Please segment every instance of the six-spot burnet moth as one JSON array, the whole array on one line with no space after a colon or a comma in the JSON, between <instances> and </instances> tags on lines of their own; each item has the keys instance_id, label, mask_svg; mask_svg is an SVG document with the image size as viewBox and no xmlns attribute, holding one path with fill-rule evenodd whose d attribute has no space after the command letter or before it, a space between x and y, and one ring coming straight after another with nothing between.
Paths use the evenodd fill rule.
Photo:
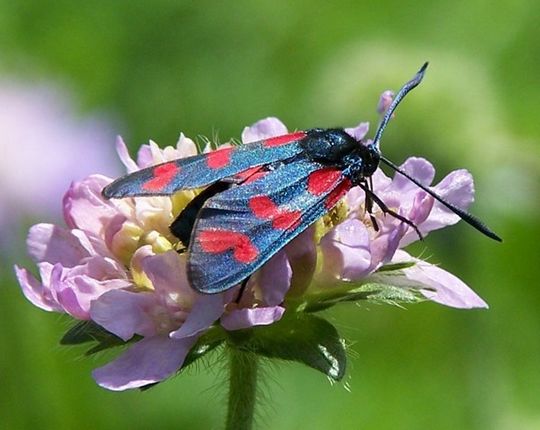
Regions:
<instances>
[{"instance_id":1,"label":"six-spot burnet moth","mask_svg":"<svg viewBox=\"0 0 540 430\"><path fill-rule=\"evenodd\" d=\"M172 230L188 247L188 278L193 288L204 293L216 293L224 291L242 282L302 231L331 210L352 187L358 186L366 193L366 208L370 213L374 203L384 212L409 225L421 237L419 230L412 222L388 208L372 189L371 177L381 162L407 178L470 225L489 237L501 241L499 237L477 218L445 200L419 182L382 155L379 148L380 139L393 113L406 94L421 82L427 67L427 62L408 83L402 87L384 115L371 143L360 142L341 129L315 129L300 131L247 144L219 149L208 153L167 162L141 170L120 178L103 189L105 198L118 198L134 196L169 195L179 190L209 186L181 215L173 224ZM379 229L372 215L373 228Z\"/></svg>"}]
</instances>

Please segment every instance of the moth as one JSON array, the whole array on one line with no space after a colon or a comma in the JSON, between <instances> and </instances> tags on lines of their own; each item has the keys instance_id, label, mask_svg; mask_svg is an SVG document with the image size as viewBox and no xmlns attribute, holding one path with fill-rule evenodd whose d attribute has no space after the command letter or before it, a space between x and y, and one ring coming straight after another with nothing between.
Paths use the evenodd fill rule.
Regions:
<instances>
[{"instance_id":1,"label":"moth","mask_svg":"<svg viewBox=\"0 0 540 430\"><path fill-rule=\"evenodd\" d=\"M173 224L172 229L188 246L187 272L190 285L201 293L218 293L229 289L245 280L288 243L318 219L328 213L352 187L358 186L365 192L366 200L365 206L377 231L378 226L371 212L375 204L385 213L409 225L421 238L421 233L412 222L389 208L373 191L372 176L381 162L407 178L470 225L494 240L501 241L499 237L477 218L439 196L382 155L379 144L383 133L395 110L406 95L422 81L428 64L426 62L411 80L404 84L385 113L371 142L359 142L341 128L305 130L242 145L218 149L208 153L167 162L129 174L114 181L103 189L103 195L106 199L141 196L170 195L180 190L207 187L200 198L187 208Z\"/></svg>"}]
</instances>

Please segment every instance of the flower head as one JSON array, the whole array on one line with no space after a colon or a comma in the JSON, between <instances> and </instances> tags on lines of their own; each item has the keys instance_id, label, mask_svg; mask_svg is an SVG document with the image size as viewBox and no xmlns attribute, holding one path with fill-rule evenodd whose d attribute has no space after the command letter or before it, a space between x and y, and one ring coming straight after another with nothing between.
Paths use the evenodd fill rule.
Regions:
<instances>
[{"instance_id":1,"label":"flower head","mask_svg":"<svg viewBox=\"0 0 540 430\"><path fill-rule=\"evenodd\" d=\"M444 270L410 256L400 249L418 238L416 231L407 224L375 208L368 214L364 192L353 188L333 210L290 242L240 285L224 293L209 295L198 294L190 286L186 274L187 254L168 227L196 195L196 191L180 191L171 196L104 200L100 191L113 180L101 175L93 175L70 186L63 199L65 227L42 223L31 228L28 238L28 250L38 267L40 281L22 267L15 267L24 294L34 304L44 310L67 313L76 319L90 322L121 343L130 343L128 349L112 362L94 371L94 377L100 385L115 391L160 382L227 338L227 332L290 323L321 325L320 321L307 318L284 317L322 308L357 297L367 298L372 294L388 293L390 286L410 298L419 293L427 299L451 306L465 308L487 306L466 285ZM433 201L432 197L399 175L390 179L379 170L373 176L373 191L389 208L414 223L423 234L458 221L458 217ZM119 156L129 172L161 162L197 154L193 141L181 135L176 147L161 149L153 142L141 148L136 160L131 159L122 140L116 142ZM466 171L455 171L432 188L453 204L466 208L473 198L472 178ZM287 133L286 127L276 118L267 118L243 130L242 139L245 143ZM424 159L410 158L400 167L429 187L434 177L434 167ZM264 354L290 359L290 351L280 346L276 349L261 341L251 346ZM345 130L359 141L363 139L368 129L366 122ZM296 328L286 331L290 335L298 332ZM376 285L377 291L365 290Z\"/></svg>"}]
</instances>

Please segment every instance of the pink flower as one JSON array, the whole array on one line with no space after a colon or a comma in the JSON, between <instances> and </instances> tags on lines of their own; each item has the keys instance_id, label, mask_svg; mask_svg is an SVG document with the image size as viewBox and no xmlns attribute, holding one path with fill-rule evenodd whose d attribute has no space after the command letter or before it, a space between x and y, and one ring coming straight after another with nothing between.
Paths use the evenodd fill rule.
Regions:
<instances>
[{"instance_id":1,"label":"pink flower","mask_svg":"<svg viewBox=\"0 0 540 430\"><path fill-rule=\"evenodd\" d=\"M26 269L16 266L16 273L24 295L35 305L45 310L66 313L79 320L89 320L130 345L115 360L92 372L99 385L112 390L135 388L158 382L176 373L183 365L191 350L206 333L231 331L273 324L290 312L300 312L307 307L316 308L334 290L347 294L365 284L374 283L385 284L408 291L418 291L430 300L459 308L486 307L485 303L457 278L441 269L412 257L400 249L418 238L416 232L407 225L375 208L373 214L379 230L374 230L371 218L366 214L364 193L359 189L352 189L330 214L302 233L276 254L241 286L217 295L201 295L189 286L186 273L186 253L178 253L179 241L168 228L197 192L182 190L171 196L104 200L100 191L113 180L103 175L93 175L71 184L63 199L65 227L39 223L30 229L27 242L29 253L38 268L39 280ZM403 177L388 178L379 169L373 176L374 191L388 206L417 225L422 234L457 222L459 218L434 201L430 196ZM161 149L153 141L139 149L136 161L131 158L122 139L117 140L117 153L129 172L165 161L197 154L194 142L181 134L177 146ZM432 188L453 204L466 208L473 200L472 177L466 171L455 171ZM276 118L267 118L245 129L241 135L244 143L287 133L286 127ZM402 165L403 169L427 186L433 181L434 169L426 160L411 157ZM368 130L367 122L345 130L358 140L363 140ZM401 264L400 270L387 270L389 264Z\"/></svg>"},{"instance_id":2,"label":"pink flower","mask_svg":"<svg viewBox=\"0 0 540 430\"><path fill-rule=\"evenodd\" d=\"M394 92L390 90L386 90L381 94L377 107L377 111L380 115L384 115L392 103L393 101L394 96Z\"/></svg>"}]
</instances>

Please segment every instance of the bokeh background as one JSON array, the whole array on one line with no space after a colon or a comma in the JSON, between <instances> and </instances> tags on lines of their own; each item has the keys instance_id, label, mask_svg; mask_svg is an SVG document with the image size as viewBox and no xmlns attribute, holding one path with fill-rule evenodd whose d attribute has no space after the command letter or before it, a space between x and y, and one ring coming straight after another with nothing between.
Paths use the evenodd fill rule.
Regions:
<instances>
[{"instance_id":1,"label":"bokeh background","mask_svg":"<svg viewBox=\"0 0 540 430\"><path fill-rule=\"evenodd\" d=\"M25 233L32 222L60 220L62 194L71 181L96 171L115 176L122 172L113 151L115 135L122 134L133 151L150 138L163 146L175 143L180 131L194 137L201 135L224 140L239 136L243 127L272 114L294 129L356 124L361 120L377 121L375 106L381 90L398 88L426 59L431 62L424 84L407 99L386 134L382 150L397 163L409 155L424 155L436 164L439 178L454 168L467 167L476 177L477 201L472 209L505 239L503 245L490 241L464 224L434 234L413 249L461 277L492 306L489 311L460 311L426 303L404 309L382 306L343 306L326 314L351 343L350 368L345 383L331 385L323 376L293 363L268 368L257 426L268 429L540 429L540 309L539 268L540 152L539 148L540 4L537 0L401 1L209 1L0 1L0 6L0 259L0 427L7 429L134 429L153 428L218 429L222 426L226 393L219 367L194 371L145 392L110 393L94 385L89 372L105 360L82 358L82 350L61 348L57 342L69 325L67 319L35 309L23 298L13 277L12 262L28 263L24 248Z\"/></svg>"}]
</instances>

